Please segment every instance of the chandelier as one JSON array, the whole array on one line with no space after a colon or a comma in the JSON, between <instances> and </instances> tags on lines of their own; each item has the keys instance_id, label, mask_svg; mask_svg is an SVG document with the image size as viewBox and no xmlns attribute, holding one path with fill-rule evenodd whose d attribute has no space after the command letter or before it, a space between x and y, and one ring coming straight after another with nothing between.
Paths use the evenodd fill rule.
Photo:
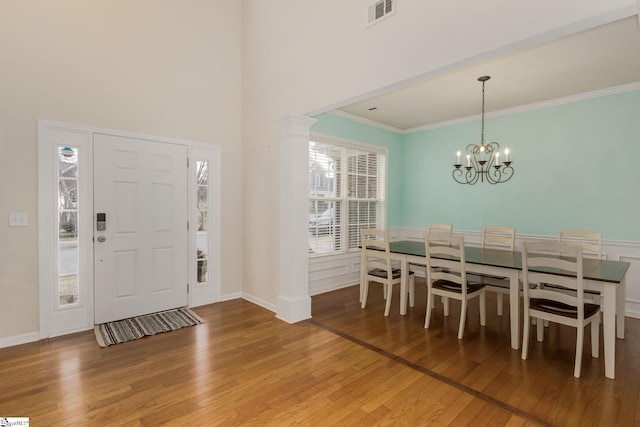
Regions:
<instances>
[{"instance_id":1,"label":"chandelier","mask_svg":"<svg viewBox=\"0 0 640 427\"><path fill-rule=\"evenodd\" d=\"M480 144L469 144L466 148L466 166L463 167L461 160L461 151L456 151L457 160L452 175L455 181L461 184L468 184L473 185L477 183L486 181L491 184L503 183L512 178L514 172L509 159L509 149L504 149L504 159L501 164L501 158L500 147L497 142L491 142L486 145L484 140L485 90L485 82L490 79L490 76L483 76L478 78L478 81L482 82L482 117L481 121L482 125Z\"/></svg>"}]
</instances>

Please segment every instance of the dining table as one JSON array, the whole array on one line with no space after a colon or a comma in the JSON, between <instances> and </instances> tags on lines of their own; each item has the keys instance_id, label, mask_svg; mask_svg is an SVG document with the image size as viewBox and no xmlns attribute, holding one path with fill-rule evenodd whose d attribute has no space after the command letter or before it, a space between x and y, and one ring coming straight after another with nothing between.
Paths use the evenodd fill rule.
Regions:
<instances>
[{"instance_id":1,"label":"dining table","mask_svg":"<svg viewBox=\"0 0 640 427\"><path fill-rule=\"evenodd\" d=\"M615 338L624 339L625 315L625 276L630 266L629 262L583 258L583 277L585 281L585 288L599 291L602 297L603 328L605 361L605 377L615 379ZM517 351L520 347L520 284L522 277L522 253L518 251L509 251L465 245L465 266L468 273L501 277L509 280L509 296L511 347ZM392 259L400 262L402 278L400 296L400 315L406 315L408 276L410 265L426 265L425 245L423 241L402 240L390 243L390 254ZM361 268L360 275L360 283L364 283L365 270ZM366 265L363 260L360 265Z\"/></svg>"}]
</instances>

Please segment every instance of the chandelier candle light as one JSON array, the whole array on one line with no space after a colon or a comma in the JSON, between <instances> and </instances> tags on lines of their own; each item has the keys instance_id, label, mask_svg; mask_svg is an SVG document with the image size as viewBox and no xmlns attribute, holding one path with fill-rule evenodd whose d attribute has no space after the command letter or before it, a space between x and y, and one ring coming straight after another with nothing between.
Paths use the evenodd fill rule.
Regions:
<instances>
[{"instance_id":1,"label":"chandelier candle light","mask_svg":"<svg viewBox=\"0 0 640 427\"><path fill-rule=\"evenodd\" d=\"M496 142L491 142L485 145L484 136L485 96L485 82L490 79L490 76L483 76L478 78L478 81L482 82L482 98L481 139L480 144L469 144L466 148L466 166L462 169L461 156L461 152L457 150L456 157L456 162L452 175L455 181L461 184L468 184L473 185L477 183L486 181L492 184L502 183L508 181L513 175L514 170L509 159L509 149L504 149L504 159L501 164L500 155L500 145Z\"/></svg>"}]
</instances>

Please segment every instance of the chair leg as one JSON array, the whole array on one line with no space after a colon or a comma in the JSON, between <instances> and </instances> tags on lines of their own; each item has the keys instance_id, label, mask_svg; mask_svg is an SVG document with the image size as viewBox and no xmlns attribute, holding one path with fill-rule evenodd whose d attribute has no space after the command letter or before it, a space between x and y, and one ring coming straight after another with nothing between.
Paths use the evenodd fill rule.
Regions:
<instances>
[{"instance_id":1,"label":"chair leg","mask_svg":"<svg viewBox=\"0 0 640 427\"><path fill-rule=\"evenodd\" d=\"M408 291L409 295L409 303L410 307L415 307L415 276L416 275L412 274L409 277L409 287Z\"/></svg>"},{"instance_id":2,"label":"chair leg","mask_svg":"<svg viewBox=\"0 0 640 427\"><path fill-rule=\"evenodd\" d=\"M392 295L393 291L393 286L388 284L387 284L385 289L387 289L386 300L384 316L388 316L390 311Z\"/></svg>"},{"instance_id":3,"label":"chair leg","mask_svg":"<svg viewBox=\"0 0 640 427\"><path fill-rule=\"evenodd\" d=\"M443 297L442 299L444 307L444 316L448 316L449 314L449 298L447 297Z\"/></svg>"},{"instance_id":4,"label":"chair leg","mask_svg":"<svg viewBox=\"0 0 640 427\"><path fill-rule=\"evenodd\" d=\"M385 283L384 285L383 283L383 295L384 299L387 299L388 289L389 285Z\"/></svg>"},{"instance_id":5,"label":"chair leg","mask_svg":"<svg viewBox=\"0 0 640 427\"><path fill-rule=\"evenodd\" d=\"M542 319L538 319L536 326L537 328L537 340L538 342L542 342L544 338L544 322Z\"/></svg>"},{"instance_id":6,"label":"chair leg","mask_svg":"<svg viewBox=\"0 0 640 427\"><path fill-rule=\"evenodd\" d=\"M503 314L503 294L499 292L497 294L497 314L498 316L502 316Z\"/></svg>"},{"instance_id":7,"label":"chair leg","mask_svg":"<svg viewBox=\"0 0 640 427\"><path fill-rule=\"evenodd\" d=\"M363 287L362 295L361 299L362 303L361 302L361 307L363 310L366 306L368 294L369 282L368 280L365 280Z\"/></svg>"},{"instance_id":8,"label":"chair leg","mask_svg":"<svg viewBox=\"0 0 640 427\"><path fill-rule=\"evenodd\" d=\"M590 325L591 329L592 356L594 358L599 358L599 350L600 320L600 316L599 314L595 316Z\"/></svg>"},{"instance_id":9,"label":"chair leg","mask_svg":"<svg viewBox=\"0 0 640 427\"><path fill-rule=\"evenodd\" d=\"M584 325L578 325L577 329L576 352L575 366L574 373L574 377L578 378L580 377L581 369L582 356L584 337Z\"/></svg>"},{"instance_id":10,"label":"chair leg","mask_svg":"<svg viewBox=\"0 0 640 427\"><path fill-rule=\"evenodd\" d=\"M428 329L429 328L431 313L433 310L433 302L434 298L432 294L428 288L427 293L427 301L426 308L425 321L424 328Z\"/></svg>"},{"instance_id":11,"label":"chair leg","mask_svg":"<svg viewBox=\"0 0 640 427\"><path fill-rule=\"evenodd\" d=\"M467 301L468 300L464 299L461 302L461 311L459 328L458 335L458 339L462 339L463 338L465 322L466 318L467 305Z\"/></svg>"},{"instance_id":12,"label":"chair leg","mask_svg":"<svg viewBox=\"0 0 640 427\"><path fill-rule=\"evenodd\" d=\"M524 320L523 337L522 350L522 354L521 359L526 360L528 356L528 352L529 334L531 327L531 318L529 317L528 310L525 309Z\"/></svg>"},{"instance_id":13,"label":"chair leg","mask_svg":"<svg viewBox=\"0 0 640 427\"><path fill-rule=\"evenodd\" d=\"M479 300L480 306L480 322L481 326L486 326L486 294L484 289L483 289L480 294Z\"/></svg>"}]
</instances>

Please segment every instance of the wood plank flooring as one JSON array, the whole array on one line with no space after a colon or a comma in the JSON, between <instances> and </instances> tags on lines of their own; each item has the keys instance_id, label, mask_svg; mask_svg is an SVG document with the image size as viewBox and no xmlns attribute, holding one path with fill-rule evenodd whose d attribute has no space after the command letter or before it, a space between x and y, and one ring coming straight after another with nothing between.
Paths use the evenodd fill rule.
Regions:
<instances>
[{"instance_id":1,"label":"wood plank flooring","mask_svg":"<svg viewBox=\"0 0 640 427\"><path fill-rule=\"evenodd\" d=\"M177 425L184 426L268 425L273 426L453 425L494 426L573 425L640 426L638 403L640 396L640 364L637 344L640 338L640 320L627 318L626 340L617 340L616 380L605 379L603 359L591 359L586 341L581 380L573 377L575 331L551 325L544 343L532 342L529 361L521 361L519 352L510 349L508 305L502 318L495 314L495 296L488 297L487 327L480 328L477 303L471 303L464 340L457 340L459 305L452 301L450 318L444 319L441 303L434 310L431 329L424 330L424 282L418 279L416 305L406 316L399 316L397 291L389 318L384 318L381 290L372 286L367 309L359 309L357 286L313 297L313 319L290 325L276 319L273 313L241 299L194 309L205 320L204 324L105 348L99 348L91 331L0 350L0 416L28 416L33 426Z\"/></svg>"}]
</instances>

